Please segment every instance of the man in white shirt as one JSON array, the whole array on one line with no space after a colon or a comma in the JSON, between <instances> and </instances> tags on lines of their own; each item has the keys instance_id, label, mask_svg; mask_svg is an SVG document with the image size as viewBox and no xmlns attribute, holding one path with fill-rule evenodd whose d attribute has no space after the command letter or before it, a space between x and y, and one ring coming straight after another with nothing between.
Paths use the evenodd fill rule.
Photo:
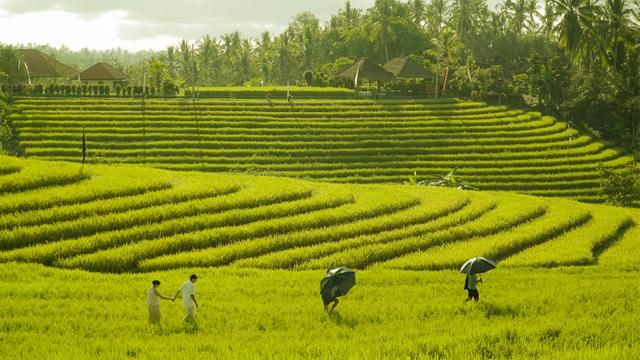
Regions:
<instances>
[{"instance_id":1,"label":"man in white shirt","mask_svg":"<svg viewBox=\"0 0 640 360\"><path fill-rule=\"evenodd\" d=\"M198 278L196 274L192 274L189 281L184 282L180 287L174 297L174 300L182 292L182 297L183 303L185 310L185 316L183 321L189 323L193 323L195 320L194 314L195 310L199 306L195 297L196 293L195 283Z\"/></svg>"}]
</instances>

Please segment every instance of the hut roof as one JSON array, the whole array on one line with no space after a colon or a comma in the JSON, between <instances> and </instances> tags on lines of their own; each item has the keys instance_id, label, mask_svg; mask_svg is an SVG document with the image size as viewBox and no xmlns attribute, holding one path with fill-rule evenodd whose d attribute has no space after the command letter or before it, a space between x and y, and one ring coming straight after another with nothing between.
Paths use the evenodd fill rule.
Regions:
<instances>
[{"instance_id":1,"label":"hut roof","mask_svg":"<svg viewBox=\"0 0 640 360\"><path fill-rule=\"evenodd\" d=\"M80 80L103 80L108 81L127 80L128 76L121 71L116 69L112 66L106 63L101 62L94 65L86 69L80 73Z\"/></svg>"},{"instance_id":2,"label":"hut roof","mask_svg":"<svg viewBox=\"0 0 640 360\"><path fill-rule=\"evenodd\" d=\"M21 59L27 66L30 78L74 78L78 76L78 71L71 67L36 49L18 49L17 52Z\"/></svg>"},{"instance_id":3,"label":"hut roof","mask_svg":"<svg viewBox=\"0 0 640 360\"><path fill-rule=\"evenodd\" d=\"M396 76L400 78L431 78L432 74L426 70L424 66L417 61L410 57L403 57L399 58L394 58L384 65L384 68Z\"/></svg>"},{"instance_id":4,"label":"hut roof","mask_svg":"<svg viewBox=\"0 0 640 360\"><path fill-rule=\"evenodd\" d=\"M395 76L390 72L386 70L381 66L375 63L371 60L367 58L362 58L337 76L343 78L355 79L357 73L359 79L376 80L390 80L395 79Z\"/></svg>"}]
</instances>

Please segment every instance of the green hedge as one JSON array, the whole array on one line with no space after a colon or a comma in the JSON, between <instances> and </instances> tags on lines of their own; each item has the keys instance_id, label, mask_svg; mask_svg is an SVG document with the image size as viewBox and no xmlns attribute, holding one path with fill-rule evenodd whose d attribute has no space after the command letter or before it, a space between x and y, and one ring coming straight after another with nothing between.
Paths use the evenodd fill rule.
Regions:
<instances>
[{"instance_id":1,"label":"green hedge","mask_svg":"<svg viewBox=\"0 0 640 360\"><path fill-rule=\"evenodd\" d=\"M352 90L343 88L338 88L290 87L259 87L255 88L239 87L206 87L197 89L197 96L200 98L226 98L255 99L260 98L265 99L269 93L272 99L286 99L289 92L295 99L342 99L355 98L356 92ZM185 97L192 97L191 89L185 91Z\"/></svg>"}]
</instances>

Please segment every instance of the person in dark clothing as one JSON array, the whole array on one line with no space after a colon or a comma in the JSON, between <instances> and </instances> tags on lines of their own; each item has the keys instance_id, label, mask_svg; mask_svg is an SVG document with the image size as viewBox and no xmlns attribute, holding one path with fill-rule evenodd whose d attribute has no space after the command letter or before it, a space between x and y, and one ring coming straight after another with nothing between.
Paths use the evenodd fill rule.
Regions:
<instances>
[{"instance_id":1,"label":"person in dark clothing","mask_svg":"<svg viewBox=\"0 0 640 360\"><path fill-rule=\"evenodd\" d=\"M478 279L476 274L467 274L465 282L465 286L464 289L468 291L468 296L465 302L472 300L479 301L479 293L477 289L477 285L478 283L482 283L482 279Z\"/></svg>"},{"instance_id":2,"label":"person in dark clothing","mask_svg":"<svg viewBox=\"0 0 640 360\"><path fill-rule=\"evenodd\" d=\"M330 294L324 295L326 294L322 294L322 299L324 306L325 311L329 312L330 313L335 309L339 302L337 296L340 292L340 288L337 286L333 286L330 291ZM333 304L332 306L329 310L329 306L332 302Z\"/></svg>"}]
</instances>

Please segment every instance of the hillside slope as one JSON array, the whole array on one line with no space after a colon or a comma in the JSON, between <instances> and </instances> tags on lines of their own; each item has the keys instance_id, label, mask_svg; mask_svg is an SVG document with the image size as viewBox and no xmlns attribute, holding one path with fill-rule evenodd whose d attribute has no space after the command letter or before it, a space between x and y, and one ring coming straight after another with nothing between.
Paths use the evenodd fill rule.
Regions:
<instances>
[{"instance_id":1,"label":"hillside slope","mask_svg":"<svg viewBox=\"0 0 640 360\"><path fill-rule=\"evenodd\" d=\"M598 165L620 167L632 159L549 117L477 102L464 102L448 99L433 101L300 100L292 108L284 101L275 101L270 105L264 100L199 100L196 104L184 99L142 101L129 99L46 99L24 98L15 101L18 113L11 115L11 124L17 130L19 144L27 157L78 162L81 158L81 132L86 128L89 159L91 163L124 163L153 166L166 169L257 174L292 177L339 183L402 183L415 172L420 179L458 167L465 181L483 190L513 191L533 195L570 197L579 200L597 202L603 200L598 185Z\"/></svg>"},{"instance_id":2,"label":"hillside slope","mask_svg":"<svg viewBox=\"0 0 640 360\"><path fill-rule=\"evenodd\" d=\"M468 258L481 255L496 259L506 266L551 267L565 265L609 264L619 267L637 267L638 215L635 210L583 204L563 199L538 198L508 193L476 192L395 185L356 185L317 183L285 178L174 172L143 168L92 165L82 168L77 164L18 159L0 156L0 262L29 262L102 272L150 271L187 267L233 266L272 269L324 269L332 263L357 268L432 269L455 269Z\"/></svg>"}]
</instances>

